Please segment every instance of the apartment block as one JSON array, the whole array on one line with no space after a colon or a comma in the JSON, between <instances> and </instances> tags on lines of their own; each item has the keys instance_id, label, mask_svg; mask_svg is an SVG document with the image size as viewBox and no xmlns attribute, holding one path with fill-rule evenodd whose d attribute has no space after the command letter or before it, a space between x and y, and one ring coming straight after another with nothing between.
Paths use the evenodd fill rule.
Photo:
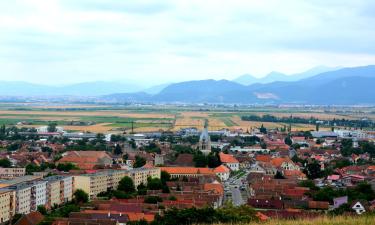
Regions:
<instances>
[{"instance_id":1,"label":"apartment block","mask_svg":"<svg viewBox=\"0 0 375 225\"><path fill-rule=\"evenodd\" d=\"M47 208L51 208L58 205L62 204L60 190L60 180L56 180L58 179L54 180L49 180L47 183L47 205L46 203Z\"/></svg>"},{"instance_id":2,"label":"apartment block","mask_svg":"<svg viewBox=\"0 0 375 225\"><path fill-rule=\"evenodd\" d=\"M132 179L136 188L139 184L144 183L142 184L147 184L147 179L148 177L155 178L160 178L160 174L161 172L160 168L156 167L154 168L139 168L133 169L129 171L129 175Z\"/></svg>"},{"instance_id":3,"label":"apartment block","mask_svg":"<svg viewBox=\"0 0 375 225\"><path fill-rule=\"evenodd\" d=\"M14 200L15 193L13 190L7 189L0 189L0 223L6 222L9 221L10 217L13 216L14 212L15 202L15 198Z\"/></svg>"},{"instance_id":4,"label":"apartment block","mask_svg":"<svg viewBox=\"0 0 375 225\"><path fill-rule=\"evenodd\" d=\"M45 206L47 202L47 181L37 181L33 183L31 190L31 211L36 211L39 205L40 206Z\"/></svg>"},{"instance_id":5,"label":"apartment block","mask_svg":"<svg viewBox=\"0 0 375 225\"><path fill-rule=\"evenodd\" d=\"M108 191L109 190L117 189L118 185L120 181L123 177L127 176L131 177L136 187L141 183L147 184L147 177L156 178L160 178L160 168L137 168L139 169L127 170L108 170L102 171L95 173L89 174L85 174L74 176L74 190L81 189L88 193L90 198L95 198L99 193Z\"/></svg>"},{"instance_id":6,"label":"apartment block","mask_svg":"<svg viewBox=\"0 0 375 225\"><path fill-rule=\"evenodd\" d=\"M19 177L25 176L25 168L0 168L0 179L13 179Z\"/></svg>"},{"instance_id":7,"label":"apartment block","mask_svg":"<svg viewBox=\"0 0 375 225\"><path fill-rule=\"evenodd\" d=\"M111 179L108 179L108 173L104 172L97 172L99 173L87 174L83 174L78 176L74 176L74 190L81 189L87 193L88 193L89 197L91 198L95 198L99 193L107 191L109 187L109 183L107 182Z\"/></svg>"},{"instance_id":8,"label":"apartment block","mask_svg":"<svg viewBox=\"0 0 375 225\"><path fill-rule=\"evenodd\" d=\"M32 194L31 190L33 186L34 185L27 184L23 183L25 184L20 184L8 187L10 189L15 191L15 213L18 214L27 214L31 212L31 199Z\"/></svg>"},{"instance_id":9,"label":"apartment block","mask_svg":"<svg viewBox=\"0 0 375 225\"><path fill-rule=\"evenodd\" d=\"M73 192L73 177L71 176L52 176L44 179L45 182L47 182L46 189L47 199L46 204L48 208L65 203L72 200Z\"/></svg>"}]
</instances>

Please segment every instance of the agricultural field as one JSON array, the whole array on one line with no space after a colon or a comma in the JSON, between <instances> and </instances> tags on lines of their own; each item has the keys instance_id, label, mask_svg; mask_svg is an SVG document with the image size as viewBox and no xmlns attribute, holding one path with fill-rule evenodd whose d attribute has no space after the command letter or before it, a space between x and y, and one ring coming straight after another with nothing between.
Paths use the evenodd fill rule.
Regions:
<instances>
[{"instance_id":1,"label":"agricultural field","mask_svg":"<svg viewBox=\"0 0 375 225\"><path fill-rule=\"evenodd\" d=\"M201 108L197 106L182 107L172 106L122 107L106 105L54 105L4 104L0 104L0 124L11 125L16 125L19 127L34 127L45 126L52 122L56 123L68 131L111 133L131 132L132 128L134 132L160 131L176 131L182 128L193 127L202 129L206 120L208 120L209 130L218 130L223 128L248 130L263 125L268 128L279 128L289 125L284 123L252 121L243 121L240 116L253 115L262 116L268 114L279 118L291 116L305 118L309 118L314 117L322 120L341 119L360 119L364 117L371 119L375 119L375 114L373 109L367 109L363 110L355 109L333 109L329 111L321 109L289 108L291 109L252 107L234 110L226 108ZM298 130L302 131L315 129L315 125L311 124L292 124L292 130ZM331 128L321 127L321 130L328 130Z\"/></svg>"}]
</instances>

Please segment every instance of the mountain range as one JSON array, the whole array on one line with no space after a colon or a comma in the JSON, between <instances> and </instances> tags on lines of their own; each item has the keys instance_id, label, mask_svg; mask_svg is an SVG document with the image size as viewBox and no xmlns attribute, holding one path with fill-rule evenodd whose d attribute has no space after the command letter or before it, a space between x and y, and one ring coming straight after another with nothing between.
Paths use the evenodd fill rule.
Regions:
<instances>
[{"instance_id":1,"label":"mountain range","mask_svg":"<svg viewBox=\"0 0 375 225\"><path fill-rule=\"evenodd\" d=\"M290 75L286 75L286 74L274 71L271 72L265 76L260 78L258 78L249 74L245 74L240 76L233 80L235 82L240 83L238 84L248 85L256 83L269 83L277 81L296 81L310 77L314 76L321 73L332 71L340 69L340 67L334 67L319 66L312 68L304 72Z\"/></svg>"},{"instance_id":2,"label":"mountain range","mask_svg":"<svg viewBox=\"0 0 375 225\"><path fill-rule=\"evenodd\" d=\"M277 72L272 72L267 76L261 79L246 75L240 77L232 81L228 80L200 80L158 85L146 89L133 83L109 82L90 82L56 87L45 85L40 85L23 82L0 82L0 97L7 96L90 96L100 102L121 103L135 102L152 103L209 103L232 104L280 104L284 103L299 104L338 104L342 105L361 104L375 104L375 65L349 68L339 68L317 67L302 73L293 75L287 75Z\"/></svg>"},{"instance_id":3,"label":"mountain range","mask_svg":"<svg viewBox=\"0 0 375 225\"><path fill-rule=\"evenodd\" d=\"M219 103L224 104L228 103L245 104L279 104L283 103L300 104L338 104L342 105L361 104L375 104L375 65L360 67L346 68L325 72L296 81L277 81L263 84L259 83L248 85L244 85L233 81L223 80L210 80L190 81L172 84L164 88L161 92L152 95L144 93L130 94L117 94L104 96L103 99L118 102L127 101L138 102L181 103Z\"/></svg>"}]
</instances>

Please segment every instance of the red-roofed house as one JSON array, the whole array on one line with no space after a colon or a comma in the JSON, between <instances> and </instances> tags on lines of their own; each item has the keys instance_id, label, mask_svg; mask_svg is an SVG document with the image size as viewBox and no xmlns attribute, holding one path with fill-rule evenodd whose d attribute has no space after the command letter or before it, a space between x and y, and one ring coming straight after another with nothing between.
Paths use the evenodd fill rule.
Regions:
<instances>
[{"instance_id":1,"label":"red-roofed house","mask_svg":"<svg viewBox=\"0 0 375 225\"><path fill-rule=\"evenodd\" d=\"M239 169L239 162L236 158L229 154L227 154L220 152L219 155L221 163L227 166L230 170L234 171L238 171Z\"/></svg>"},{"instance_id":2,"label":"red-roofed house","mask_svg":"<svg viewBox=\"0 0 375 225\"><path fill-rule=\"evenodd\" d=\"M71 163L77 166L81 169L90 170L99 167L103 167L112 165L112 158L104 151L70 151L57 162L60 163Z\"/></svg>"},{"instance_id":3,"label":"red-roofed house","mask_svg":"<svg viewBox=\"0 0 375 225\"><path fill-rule=\"evenodd\" d=\"M230 170L225 166L223 165L221 165L219 166L214 169L214 173L222 180L220 181L227 181L225 180L229 179L230 174Z\"/></svg>"}]
</instances>

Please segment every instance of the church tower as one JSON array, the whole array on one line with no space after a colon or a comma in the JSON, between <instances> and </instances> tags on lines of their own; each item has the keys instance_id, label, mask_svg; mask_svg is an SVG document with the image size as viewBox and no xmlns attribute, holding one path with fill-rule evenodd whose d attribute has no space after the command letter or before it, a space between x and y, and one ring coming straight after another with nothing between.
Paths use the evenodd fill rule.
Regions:
<instances>
[{"instance_id":1,"label":"church tower","mask_svg":"<svg viewBox=\"0 0 375 225\"><path fill-rule=\"evenodd\" d=\"M205 120L205 123L204 128L200 136L199 143L199 149L204 155L208 155L211 151L211 142L210 137L208 131L208 120Z\"/></svg>"}]
</instances>

